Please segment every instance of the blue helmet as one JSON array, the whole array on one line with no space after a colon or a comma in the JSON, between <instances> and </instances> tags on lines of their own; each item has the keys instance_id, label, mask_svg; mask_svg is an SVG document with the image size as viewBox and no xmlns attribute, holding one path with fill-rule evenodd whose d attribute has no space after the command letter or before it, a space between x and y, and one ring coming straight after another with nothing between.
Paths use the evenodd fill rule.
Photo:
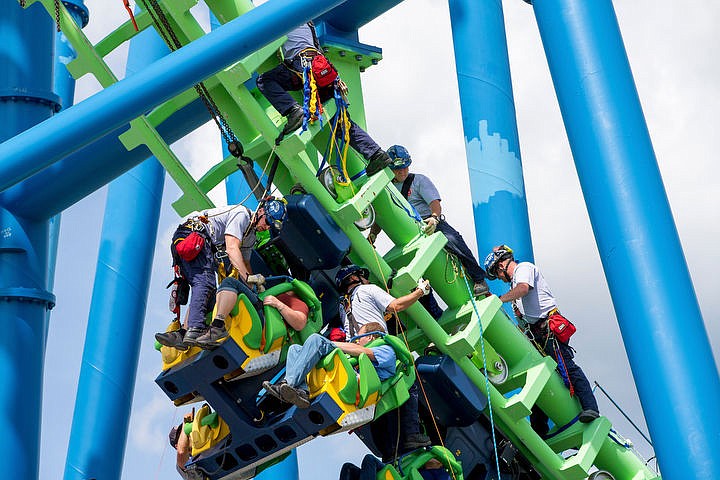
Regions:
<instances>
[{"instance_id":1,"label":"blue helmet","mask_svg":"<svg viewBox=\"0 0 720 480\"><path fill-rule=\"evenodd\" d=\"M498 278L495 270L498 264L502 261L509 258L514 260L513 254L513 250L509 247L505 245L501 245L494 248L492 252L487 255L484 261L484 267L488 280L494 280Z\"/></svg>"},{"instance_id":2,"label":"blue helmet","mask_svg":"<svg viewBox=\"0 0 720 480\"><path fill-rule=\"evenodd\" d=\"M264 209L264 213L266 221L270 226L278 230L282 228L283 223L287 216L287 209L283 201L274 199L265 200L261 205Z\"/></svg>"},{"instance_id":3,"label":"blue helmet","mask_svg":"<svg viewBox=\"0 0 720 480\"><path fill-rule=\"evenodd\" d=\"M408 167L412 162L411 156L405 147L398 145L394 145L388 148L387 153L393 161L389 167L393 170L395 170Z\"/></svg>"},{"instance_id":4,"label":"blue helmet","mask_svg":"<svg viewBox=\"0 0 720 480\"><path fill-rule=\"evenodd\" d=\"M360 267L356 265L349 265L341 268L338 271L335 278L335 282L338 289L343 290L346 286L348 278L354 274L362 277L367 279L369 277L369 273L368 269Z\"/></svg>"}]
</instances>

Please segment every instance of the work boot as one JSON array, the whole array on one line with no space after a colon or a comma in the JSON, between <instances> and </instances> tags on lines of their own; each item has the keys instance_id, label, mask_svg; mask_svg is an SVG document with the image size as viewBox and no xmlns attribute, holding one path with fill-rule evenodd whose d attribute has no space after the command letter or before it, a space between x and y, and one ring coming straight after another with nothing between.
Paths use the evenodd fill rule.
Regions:
<instances>
[{"instance_id":1,"label":"work boot","mask_svg":"<svg viewBox=\"0 0 720 480\"><path fill-rule=\"evenodd\" d=\"M279 386L279 391L283 401L290 403L299 408L309 408L310 405L309 394L306 390L299 388L293 387L286 383L281 383Z\"/></svg>"},{"instance_id":2,"label":"work boot","mask_svg":"<svg viewBox=\"0 0 720 480\"><path fill-rule=\"evenodd\" d=\"M184 336L184 329L169 332L155 333L155 339L162 345L168 347L174 348L181 351L185 351L188 350L188 346L183 342Z\"/></svg>"},{"instance_id":3,"label":"work boot","mask_svg":"<svg viewBox=\"0 0 720 480\"><path fill-rule=\"evenodd\" d=\"M404 451L412 450L423 447L431 446L431 440L427 435L420 433L415 433L407 436L404 440L402 446Z\"/></svg>"},{"instance_id":4,"label":"work boot","mask_svg":"<svg viewBox=\"0 0 720 480\"><path fill-rule=\"evenodd\" d=\"M285 135L293 132L302 126L304 114L303 109L296 103L285 115L287 122L282 132L283 135Z\"/></svg>"},{"instance_id":5,"label":"work boot","mask_svg":"<svg viewBox=\"0 0 720 480\"><path fill-rule=\"evenodd\" d=\"M586 409L582 411L581 411L578 418L579 422L584 423L589 423L593 421L599 417L599 412L596 411L591 409Z\"/></svg>"},{"instance_id":6,"label":"work boot","mask_svg":"<svg viewBox=\"0 0 720 480\"><path fill-rule=\"evenodd\" d=\"M197 341L199 337L203 336L208 330L208 328L193 327L188 330L184 337L183 341L185 345L190 346L199 346Z\"/></svg>"},{"instance_id":7,"label":"work boot","mask_svg":"<svg viewBox=\"0 0 720 480\"><path fill-rule=\"evenodd\" d=\"M475 297L485 297L490 294L488 286L485 280L483 279L474 283L473 292Z\"/></svg>"},{"instance_id":8,"label":"work boot","mask_svg":"<svg viewBox=\"0 0 720 480\"><path fill-rule=\"evenodd\" d=\"M281 401L283 400L282 396L280 392L280 385L287 383L283 380L276 385L268 381L264 381L262 385L267 392L267 393Z\"/></svg>"},{"instance_id":9,"label":"work boot","mask_svg":"<svg viewBox=\"0 0 720 480\"><path fill-rule=\"evenodd\" d=\"M205 350L211 350L216 348L230 335L225 327L226 326L219 327L211 326L206 333L196 339L196 344L201 348Z\"/></svg>"},{"instance_id":10,"label":"work boot","mask_svg":"<svg viewBox=\"0 0 720 480\"><path fill-rule=\"evenodd\" d=\"M391 165L392 161L391 157L387 153L381 149L380 149L371 156L365 170L367 175L371 176L379 172L390 165Z\"/></svg>"}]
</instances>

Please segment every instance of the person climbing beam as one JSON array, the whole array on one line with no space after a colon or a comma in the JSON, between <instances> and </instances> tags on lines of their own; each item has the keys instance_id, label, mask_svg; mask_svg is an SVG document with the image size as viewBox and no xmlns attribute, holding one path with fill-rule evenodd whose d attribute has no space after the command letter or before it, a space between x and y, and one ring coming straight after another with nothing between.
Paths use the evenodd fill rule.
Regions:
<instances>
[{"instance_id":1,"label":"person climbing beam","mask_svg":"<svg viewBox=\"0 0 720 480\"><path fill-rule=\"evenodd\" d=\"M599 417L599 408L590 384L582 369L574 361L574 351L568 342L574 328L559 312L556 300L542 274L536 266L529 262L516 262L512 248L505 245L495 246L486 258L483 264L490 280L497 278L511 285L511 289L498 298L503 302L512 302L514 311L520 322L528 326L527 335L541 351L550 356L557 362L559 372L572 394L576 395L582 408L578 420L583 423L589 423ZM530 416L532 428L541 436L545 436L549 430L547 414L535 406ZM565 325L557 330L554 326L554 321L558 321L558 325Z\"/></svg>"},{"instance_id":2,"label":"person climbing beam","mask_svg":"<svg viewBox=\"0 0 720 480\"><path fill-rule=\"evenodd\" d=\"M393 145L386 151L393 161L390 167L394 174L393 184L415 209L426 224L424 231L429 235L437 231L443 232L447 239L446 249L457 256L473 282L473 292L475 296L485 296L489 294L484 271L465 242L461 234L448 223L442 213L441 198L437 189L433 183L427 176L417 173L410 173L409 167L413 161L405 146ZM379 226L374 225L368 237L369 243L374 244L375 239L380 230Z\"/></svg>"},{"instance_id":3,"label":"person climbing beam","mask_svg":"<svg viewBox=\"0 0 720 480\"><path fill-rule=\"evenodd\" d=\"M334 97L336 88L346 88L337 76L337 71L322 53L313 24L309 23L298 26L287 34L287 39L281 48L285 60L272 69L259 75L256 82L257 86L260 91L278 112L286 118L287 122L282 132L281 137L302 127L305 111L287 91L299 91L303 89L303 71L306 64L324 63L320 72L315 73L320 101L324 102ZM391 159L369 135L350 119L349 132L350 145L368 161L365 171L369 177L375 174L391 164ZM318 75L327 76L325 82L318 79ZM341 129L337 129L337 135L342 134ZM337 118L333 118L330 123L334 124Z\"/></svg>"}]
</instances>

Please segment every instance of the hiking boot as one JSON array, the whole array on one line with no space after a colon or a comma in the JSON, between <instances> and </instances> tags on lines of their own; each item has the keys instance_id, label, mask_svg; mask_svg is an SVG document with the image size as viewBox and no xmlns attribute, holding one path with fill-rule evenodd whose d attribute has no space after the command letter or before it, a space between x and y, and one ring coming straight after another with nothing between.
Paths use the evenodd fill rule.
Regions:
<instances>
[{"instance_id":1,"label":"hiking boot","mask_svg":"<svg viewBox=\"0 0 720 480\"><path fill-rule=\"evenodd\" d=\"M283 136L292 132L293 132L302 126L303 122L304 114L302 107L296 104L286 113L287 122L282 132Z\"/></svg>"},{"instance_id":2,"label":"hiking boot","mask_svg":"<svg viewBox=\"0 0 720 480\"><path fill-rule=\"evenodd\" d=\"M483 297L487 296L490 294L488 286L485 280L483 279L474 283L473 290L474 296L478 297L482 296Z\"/></svg>"},{"instance_id":3,"label":"hiking boot","mask_svg":"<svg viewBox=\"0 0 720 480\"><path fill-rule=\"evenodd\" d=\"M280 391L280 385L287 383L283 380L276 385L268 381L264 381L262 385L267 392L267 393L281 401L283 400Z\"/></svg>"},{"instance_id":4,"label":"hiking boot","mask_svg":"<svg viewBox=\"0 0 720 480\"><path fill-rule=\"evenodd\" d=\"M371 176L379 172L385 168L392 164L392 160L390 156L384 151L381 149L375 153L371 156L365 170L367 175Z\"/></svg>"},{"instance_id":5,"label":"hiking boot","mask_svg":"<svg viewBox=\"0 0 720 480\"><path fill-rule=\"evenodd\" d=\"M212 325L206 333L196 339L196 343L201 349L210 350L217 348L229 335L229 334L225 326L219 327L214 327Z\"/></svg>"},{"instance_id":6,"label":"hiking boot","mask_svg":"<svg viewBox=\"0 0 720 480\"><path fill-rule=\"evenodd\" d=\"M156 333L155 336L156 341L162 345L168 347L174 348L181 351L186 351L189 347L183 342L184 334L180 329L175 331L169 332Z\"/></svg>"},{"instance_id":7,"label":"hiking boot","mask_svg":"<svg viewBox=\"0 0 720 480\"><path fill-rule=\"evenodd\" d=\"M205 334L208 330L207 328L203 328L193 327L188 330L184 337L183 341L185 345L190 346L198 346L198 341L197 343L198 338Z\"/></svg>"},{"instance_id":8,"label":"hiking boot","mask_svg":"<svg viewBox=\"0 0 720 480\"><path fill-rule=\"evenodd\" d=\"M279 386L279 390L283 401L290 403L299 408L309 408L310 405L309 392L303 389L293 387L286 383L281 383Z\"/></svg>"},{"instance_id":9,"label":"hiking boot","mask_svg":"<svg viewBox=\"0 0 720 480\"><path fill-rule=\"evenodd\" d=\"M578 418L579 422L584 423L589 423L593 421L599 417L599 412L596 411L591 409L586 409L582 411L581 411Z\"/></svg>"},{"instance_id":10,"label":"hiking boot","mask_svg":"<svg viewBox=\"0 0 720 480\"><path fill-rule=\"evenodd\" d=\"M412 450L423 447L431 446L431 441L428 436L421 433L415 433L407 436L404 440L402 446L404 450Z\"/></svg>"}]
</instances>

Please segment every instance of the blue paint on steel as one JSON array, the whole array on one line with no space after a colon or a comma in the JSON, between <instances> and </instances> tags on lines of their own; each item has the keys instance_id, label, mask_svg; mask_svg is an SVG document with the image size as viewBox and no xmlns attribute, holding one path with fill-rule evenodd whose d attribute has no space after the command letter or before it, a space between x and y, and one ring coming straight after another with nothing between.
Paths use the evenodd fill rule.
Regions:
<instances>
[{"instance_id":1,"label":"blue paint on steel","mask_svg":"<svg viewBox=\"0 0 720 480\"><path fill-rule=\"evenodd\" d=\"M378 16L399 4L402 0L348 0L343 4L322 15L317 19L317 23L326 22L332 26L335 33L343 32L346 39L357 41L357 30Z\"/></svg>"},{"instance_id":2,"label":"blue paint on steel","mask_svg":"<svg viewBox=\"0 0 720 480\"><path fill-rule=\"evenodd\" d=\"M0 192L28 177L141 114L180 93L195 84L284 34L297 25L340 4L344 0L273 0L256 8L151 65L147 69L104 90L66 111L60 113L53 119L0 145ZM36 142L41 137L44 142Z\"/></svg>"},{"instance_id":3,"label":"blue paint on steel","mask_svg":"<svg viewBox=\"0 0 720 480\"><path fill-rule=\"evenodd\" d=\"M108 194L93 292L65 470L64 480L95 478L120 478L125 448L145 313L165 172L155 158L150 158L110 184ZM131 76L146 65L168 53L167 47L154 30L145 30L131 41L126 73Z\"/></svg>"},{"instance_id":4,"label":"blue paint on steel","mask_svg":"<svg viewBox=\"0 0 720 480\"><path fill-rule=\"evenodd\" d=\"M63 0L63 4L71 15L72 15L76 23L83 28L88 24L89 18L89 12L88 8L84 5L83 0Z\"/></svg>"},{"instance_id":5,"label":"blue paint on steel","mask_svg":"<svg viewBox=\"0 0 720 480\"><path fill-rule=\"evenodd\" d=\"M47 309L55 300L47 289L48 222L25 219L8 210L6 205L0 203L0 303L3 334L0 338L0 411L15 417L4 431L3 455L6 460L3 474L9 478L37 479L39 472L39 457L44 357L48 326ZM0 77L0 142L50 117L54 111L52 85L53 42L55 31L51 20L40 5L32 5L25 11L14 1L0 2L0 56L3 60Z\"/></svg>"},{"instance_id":6,"label":"blue paint on steel","mask_svg":"<svg viewBox=\"0 0 720 480\"><path fill-rule=\"evenodd\" d=\"M497 245L504 243L511 246L519 258L532 262L533 256L510 73L502 4L494 0L451 0L449 4L468 165L479 257L480 261ZM499 280L492 287L493 291L505 291Z\"/></svg>"},{"instance_id":7,"label":"blue paint on steel","mask_svg":"<svg viewBox=\"0 0 720 480\"><path fill-rule=\"evenodd\" d=\"M638 390L663 475L667 480L716 478L720 469L720 454L717 448L720 438L720 380L655 157L612 4L610 0L545 0L535 2L534 8L601 258Z\"/></svg>"}]
</instances>

